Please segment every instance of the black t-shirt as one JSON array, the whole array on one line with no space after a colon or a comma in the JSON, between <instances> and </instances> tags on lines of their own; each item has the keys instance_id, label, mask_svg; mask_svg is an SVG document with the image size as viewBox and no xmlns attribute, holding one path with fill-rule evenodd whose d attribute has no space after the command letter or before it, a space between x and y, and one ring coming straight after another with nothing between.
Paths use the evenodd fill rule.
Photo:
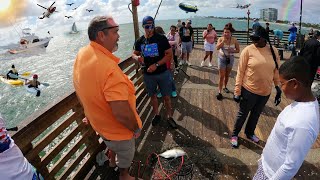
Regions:
<instances>
[{"instance_id":1,"label":"black t-shirt","mask_svg":"<svg viewBox=\"0 0 320 180\"><path fill-rule=\"evenodd\" d=\"M190 42L191 40L191 38L194 32L193 33L193 29L192 27L186 28L188 27L181 27L179 30L179 34L181 38L181 41L184 42Z\"/></svg>"},{"instance_id":2,"label":"black t-shirt","mask_svg":"<svg viewBox=\"0 0 320 180\"><path fill-rule=\"evenodd\" d=\"M159 74L167 70L166 64L160 65L155 71L151 73L147 72L147 68L148 69L150 65L154 64L161 60L165 55L165 51L169 49L171 49L171 47L166 37L162 35L156 33L150 38L146 39L145 36L141 36L135 43L135 47L134 45L135 51L136 51L142 52L141 53L144 58L144 65L145 63L144 73L149 74Z\"/></svg>"}]
</instances>

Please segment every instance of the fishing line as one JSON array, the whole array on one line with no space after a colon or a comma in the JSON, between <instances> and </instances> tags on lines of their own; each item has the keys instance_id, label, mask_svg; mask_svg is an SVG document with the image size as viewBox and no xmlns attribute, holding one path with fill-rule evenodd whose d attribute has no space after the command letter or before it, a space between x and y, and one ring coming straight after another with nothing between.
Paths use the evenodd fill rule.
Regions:
<instances>
[{"instance_id":1,"label":"fishing line","mask_svg":"<svg viewBox=\"0 0 320 180\"><path fill-rule=\"evenodd\" d=\"M21 37L19 33L15 27L10 19L9 20L10 24L12 25L19 36L21 40Z\"/></svg>"}]
</instances>

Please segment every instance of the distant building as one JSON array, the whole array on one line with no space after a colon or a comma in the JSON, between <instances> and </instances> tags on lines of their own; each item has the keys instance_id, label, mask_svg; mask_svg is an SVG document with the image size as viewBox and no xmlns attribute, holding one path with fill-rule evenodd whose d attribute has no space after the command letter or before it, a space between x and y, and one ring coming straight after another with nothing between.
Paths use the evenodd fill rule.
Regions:
<instances>
[{"instance_id":1,"label":"distant building","mask_svg":"<svg viewBox=\"0 0 320 180\"><path fill-rule=\"evenodd\" d=\"M265 21L277 21L278 14L278 10L274 8L268 8L264 9L261 9L260 12L260 19L264 20Z\"/></svg>"}]
</instances>

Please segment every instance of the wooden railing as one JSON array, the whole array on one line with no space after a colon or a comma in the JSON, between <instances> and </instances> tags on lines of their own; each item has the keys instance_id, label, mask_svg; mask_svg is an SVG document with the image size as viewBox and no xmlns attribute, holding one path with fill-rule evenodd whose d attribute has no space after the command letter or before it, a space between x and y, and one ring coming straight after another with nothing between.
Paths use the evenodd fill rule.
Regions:
<instances>
[{"instance_id":1,"label":"wooden railing","mask_svg":"<svg viewBox=\"0 0 320 180\"><path fill-rule=\"evenodd\" d=\"M57 100L43 110L33 114L19 125L20 130L13 135L14 140L30 163L36 167L39 172L43 175L45 179L83 179L94 165L96 154L102 150L105 146L102 141L93 129L89 126L81 122L84 117L84 113L75 93L76 92L72 92ZM129 58L118 65L129 77L133 81L136 88L137 100L137 104L147 96L143 82L142 72L138 64L131 58Z\"/></svg>"},{"instance_id":2,"label":"wooden railing","mask_svg":"<svg viewBox=\"0 0 320 180\"><path fill-rule=\"evenodd\" d=\"M237 38L238 42L241 44L247 44L247 39L250 45L251 41L248 36L247 33L247 31L237 31L233 33L233 36ZM194 33L195 43L198 44L203 44L204 42L204 40L202 36L203 31L207 29L206 27L195 27L194 29L193 27ZM280 44L283 44L288 43L289 32L284 32L284 34L282 40L281 39ZM223 30L216 30L218 37L221 37L223 32ZM273 33L269 33L270 40L273 44L274 38L274 37ZM251 28L249 31L250 32L252 32Z\"/></svg>"}]
</instances>

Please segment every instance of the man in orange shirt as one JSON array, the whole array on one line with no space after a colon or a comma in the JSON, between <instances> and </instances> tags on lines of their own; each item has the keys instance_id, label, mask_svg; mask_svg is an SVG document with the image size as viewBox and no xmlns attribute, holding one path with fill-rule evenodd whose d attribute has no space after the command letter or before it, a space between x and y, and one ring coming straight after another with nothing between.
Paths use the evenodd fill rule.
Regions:
<instances>
[{"instance_id":1,"label":"man in orange shirt","mask_svg":"<svg viewBox=\"0 0 320 180\"><path fill-rule=\"evenodd\" d=\"M112 157L109 165L117 165L120 169L120 180L130 180L135 178L129 175L128 170L134 157L135 149L135 138L139 137L142 125L140 118L136 111L136 104L135 89L133 84L118 66L119 59L111 53L116 50L118 45L119 36L118 32L119 28L118 24L109 16L96 16L90 23L88 29L88 35L90 40L90 44L84 47L79 51L74 64L73 77L74 87L85 112L86 117L95 131L103 138L107 146L116 156L116 160Z\"/></svg>"}]
</instances>

